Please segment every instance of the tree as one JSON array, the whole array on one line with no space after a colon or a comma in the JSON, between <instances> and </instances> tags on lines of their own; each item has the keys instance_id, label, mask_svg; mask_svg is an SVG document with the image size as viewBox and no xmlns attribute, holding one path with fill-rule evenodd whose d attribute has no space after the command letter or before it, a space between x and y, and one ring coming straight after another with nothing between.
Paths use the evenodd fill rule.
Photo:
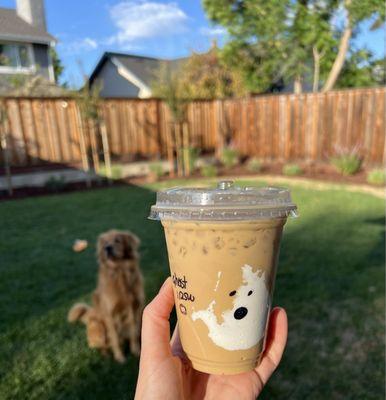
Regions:
<instances>
[{"instance_id":1,"label":"tree","mask_svg":"<svg viewBox=\"0 0 386 400\"><path fill-rule=\"evenodd\" d=\"M57 84L62 73L63 73L64 67L59 57L55 48L51 46L50 51L50 56L52 61L54 72L55 81Z\"/></svg>"},{"instance_id":2,"label":"tree","mask_svg":"<svg viewBox=\"0 0 386 400\"><path fill-rule=\"evenodd\" d=\"M178 176L184 176L184 166L189 164L189 155L187 151L189 144L189 134L187 130L186 117L186 99L183 92L181 82L181 75L179 70L172 66L167 62L162 62L154 80L152 84L152 91L154 96L163 99L170 110L171 118L170 130L167 130L167 155L170 165L170 175L174 177L175 161L176 157L177 171ZM189 174L189 169L187 174Z\"/></svg>"},{"instance_id":3,"label":"tree","mask_svg":"<svg viewBox=\"0 0 386 400\"><path fill-rule=\"evenodd\" d=\"M244 96L247 92L241 76L239 72L227 66L221 58L219 49L215 43L207 53L193 53L186 59L177 65L173 65L167 62L162 63L160 68L152 85L153 94L157 97L163 98L167 103L172 111L176 120L181 119L185 102L189 100L202 99L214 99Z\"/></svg>"},{"instance_id":4,"label":"tree","mask_svg":"<svg viewBox=\"0 0 386 400\"><path fill-rule=\"evenodd\" d=\"M175 68L172 68L168 62L161 62L159 70L155 74L155 78L152 83L152 92L155 97L161 98L165 101L169 108L174 122L176 123L181 122L185 119L186 109L186 101L182 87L181 80L181 74L179 70Z\"/></svg>"},{"instance_id":5,"label":"tree","mask_svg":"<svg viewBox=\"0 0 386 400\"><path fill-rule=\"evenodd\" d=\"M319 80L325 80L324 91L333 87L342 69L349 47L351 39L359 23L370 18L381 20L384 15L384 9L380 0L303 0L202 0L205 10L212 21L225 27L231 37L223 49L224 59L232 66L240 69L250 90L255 91L267 91L273 84L281 79L286 83L294 82L295 92L301 92L304 79L310 80L313 75L313 90L319 89ZM347 14L348 22L342 31L335 22Z\"/></svg>"},{"instance_id":6,"label":"tree","mask_svg":"<svg viewBox=\"0 0 386 400\"><path fill-rule=\"evenodd\" d=\"M182 95L185 99L215 99L239 96L246 94L246 89L241 77L240 73L236 70L229 68L220 57L220 51L215 43L208 52L200 54L194 53L191 55L178 72Z\"/></svg>"},{"instance_id":7,"label":"tree","mask_svg":"<svg viewBox=\"0 0 386 400\"><path fill-rule=\"evenodd\" d=\"M194 53L186 60L177 65L167 62L163 62L152 85L153 95L163 99L170 110L172 122L168 142L168 158L171 164L171 171L174 172L174 152L176 153L177 175L190 175L193 155L197 149L193 148L190 140L187 119L187 101L198 99L217 99L243 95L247 93L246 89L238 72L230 68L221 60L218 47L215 43L207 53Z\"/></svg>"},{"instance_id":8,"label":"tree","mask_svg":"<svg viewBox=\"0 0 386 400\"><path fill-rule=\"evenodd\" d=\"M385 77L385 59L375 59L370 51L366 50L360 50L351 53L347 58L337 81L335 87L339 88L362 87L380 86L386 84Z\"/></svg>"},{"instance_id":9,"label":"tree","mask_svg":"<svg viewBox=\"0 0 386 400\"><path fill-rule=\"evenodd\" d=\"M344 0L342 4L343 10L345 17L345 25L340 38L339 49L332 67L322 90L324 92L332 89L336 82L343 67L349 48L351 36L360 23L371 18L374 18L373 29L380 27L385 17L385 4L383 0Z\"/></svg>"}]
</instances>

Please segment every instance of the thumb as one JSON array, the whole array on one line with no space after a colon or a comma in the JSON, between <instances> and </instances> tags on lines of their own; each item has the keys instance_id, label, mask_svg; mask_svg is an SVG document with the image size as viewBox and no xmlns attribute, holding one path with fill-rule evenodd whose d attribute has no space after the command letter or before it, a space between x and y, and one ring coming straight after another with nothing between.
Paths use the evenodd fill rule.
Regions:
<instances>
[{"instance_id":1,"label":"thumb","mask_svg":"<svg viewBox=\"0 0 386 400\"><path fill-rule=\"evenodd\" d=\"M142 348L141 355L147 357L167 355L171 355L170 344L170 332L169 317L174 305L174 299L171 279L169 276L164 283L156 297L146 306L143 313L142 326Z\"/></svg>"}]
</instances>

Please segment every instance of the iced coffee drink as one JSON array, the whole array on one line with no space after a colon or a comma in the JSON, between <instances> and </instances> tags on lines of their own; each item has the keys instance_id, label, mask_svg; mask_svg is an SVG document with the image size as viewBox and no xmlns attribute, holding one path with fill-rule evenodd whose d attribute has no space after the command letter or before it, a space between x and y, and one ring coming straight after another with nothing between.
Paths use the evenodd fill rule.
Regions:
<instances>
[{"instance_id":1,"label":"iced coffee drink","mask_svg":"<svg viewBox=\"0 0 386 400\"><path fill-rule=\"evenodd\" d=\"M288 215L296 209L286 189L267 188L263 189L233 187L231 182L221 182L217 189L173 189L158 193L157 203L152 209L151 218L160 218L165 231L169 260L182 345L194 368L203 372L219 374L234 374L251 370L256 366L263 351L266 328L270 309L282 230Z\"/></svg>"}]
</instances>

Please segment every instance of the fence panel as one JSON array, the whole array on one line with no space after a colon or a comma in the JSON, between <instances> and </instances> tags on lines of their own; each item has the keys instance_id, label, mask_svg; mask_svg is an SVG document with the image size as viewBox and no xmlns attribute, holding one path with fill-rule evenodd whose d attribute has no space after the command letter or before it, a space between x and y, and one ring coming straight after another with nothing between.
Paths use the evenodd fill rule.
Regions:
<instances>
[{"instance_id":1,"label":"fence panel","mask_svg":"<svg viewBox=\"0 0 386 400\"><path fill-rule=\"evenodd\" d=\"M386 88L372 88L335 91L334 92L296 95L273 95L239 99L193 101L188 104L187 111L190 144L205 151L212 151L226 145L235 146L244 156L256 156L266 160L289 161L293 160L324 161L333 155L337 148L360 148L366 164L380 164L386 161L385 120L385 104ZM7 142L12 166L29 166L47 163L81 164L81 145L84 141L89 159L92 145L101 155L102 151L97 129L81 119L79 109L75 100L70 98L0 98L0 106L5 109L8 117L5 126L9 134ZM152 158L166 155L172 141L172 117L167 105L158 99L106 99L101 102L101 113L105 122L112 156L117 159L140 157ZM4 155L0 153L0 163Z\"/></svg>"}]
</instances>

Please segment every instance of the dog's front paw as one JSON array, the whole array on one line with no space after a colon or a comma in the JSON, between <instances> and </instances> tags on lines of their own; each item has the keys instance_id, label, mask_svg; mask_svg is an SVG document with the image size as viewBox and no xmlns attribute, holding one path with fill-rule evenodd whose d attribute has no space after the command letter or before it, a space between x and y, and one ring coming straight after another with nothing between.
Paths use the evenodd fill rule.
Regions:
<instances>
[{"instance_id":1,"label":"dog's front paw","mask_svg":"<svg viewBox=\"0 0 386 400\"><path fill-rule=\"evenodd\" d=\"M114 354L114 359L118 362L122 364L126 362L126 358L125 357L122 353L117 353L119 354Z\"/></svg>"},{"instance_id":2,"label":"dog's front paw","mask_svg":"<svg viewBox=\"0 0 386 400\"><path fill-rule=\"evenodd\" d=\"M134 345L132 346L131 346L130 350L133 355L137 357L141 356L140 355L140 346L138 345Z\"/></svg>"}]
</instances>

